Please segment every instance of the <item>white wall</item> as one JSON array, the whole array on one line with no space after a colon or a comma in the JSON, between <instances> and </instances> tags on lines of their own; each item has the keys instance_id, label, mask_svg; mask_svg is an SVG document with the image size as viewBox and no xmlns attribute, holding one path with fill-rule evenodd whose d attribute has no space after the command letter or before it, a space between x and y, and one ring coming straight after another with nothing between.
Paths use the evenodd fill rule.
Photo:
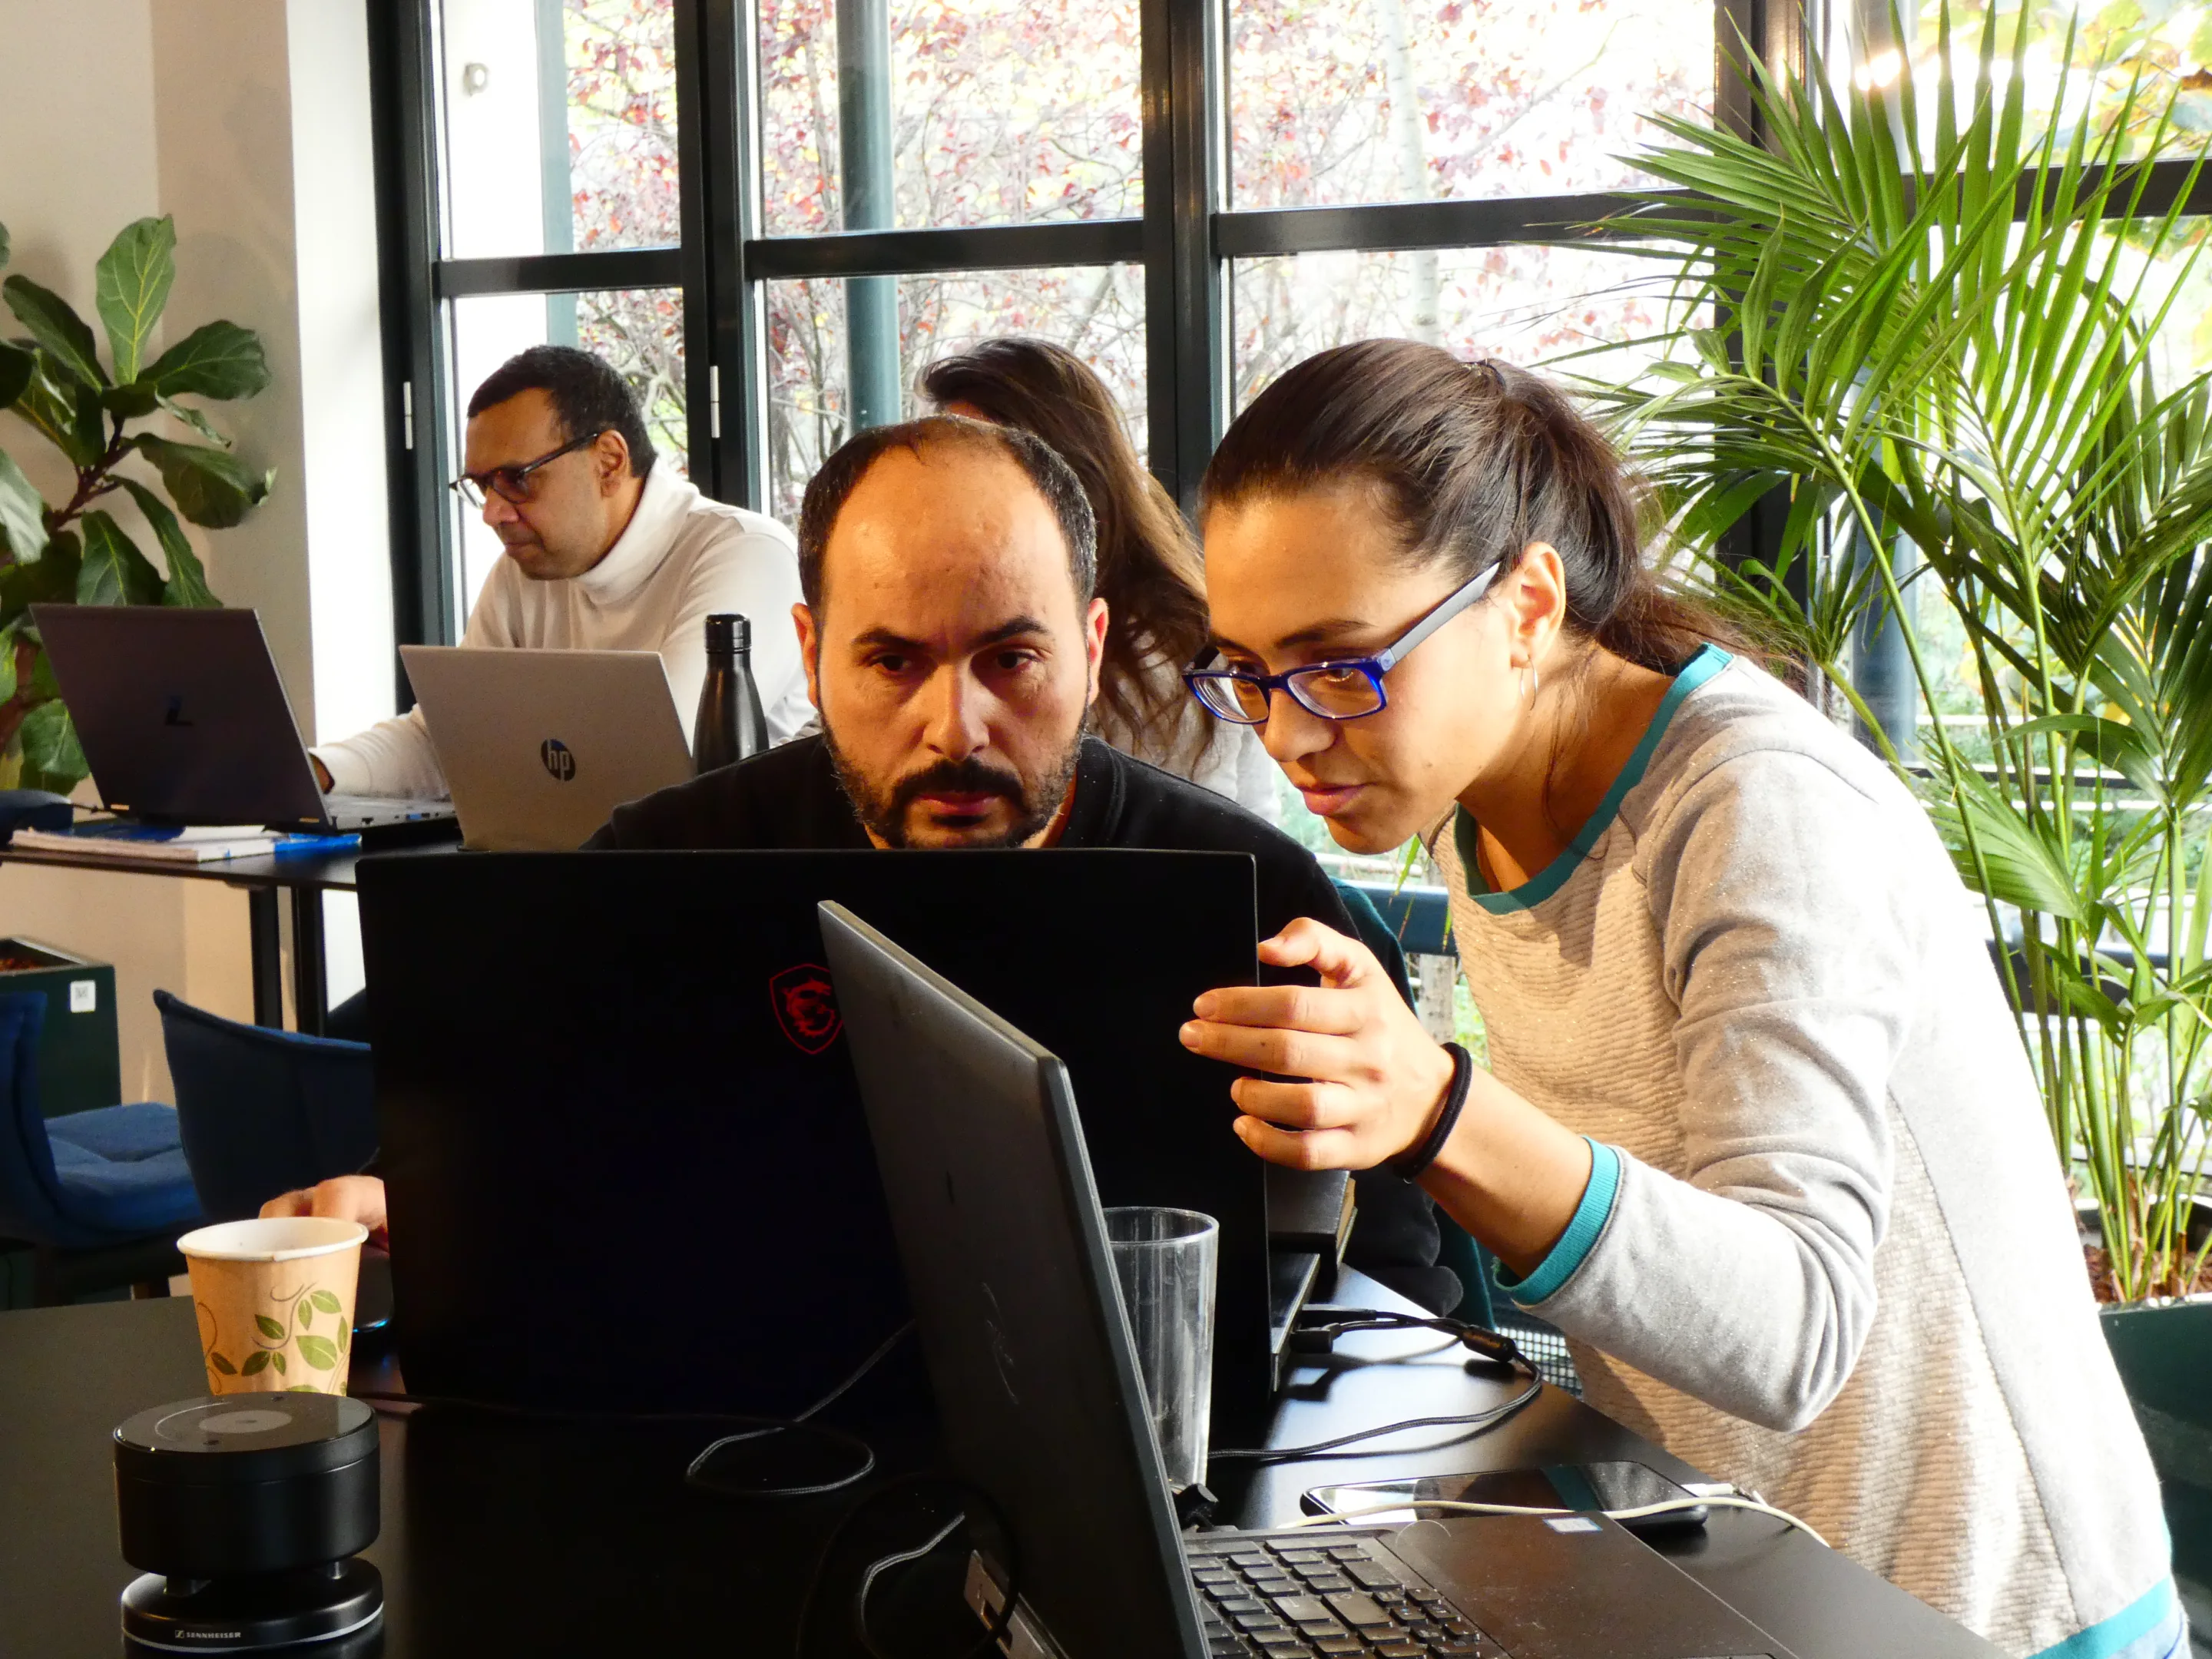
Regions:
<instances>
[{"instance_id":1,"label":"white wall","mask_svg":"<svg viewBox=\"0 0 2212 1659\"><path fill-rule=\"evenodd\" d=\"M343 0L0 0L0 215L15 244L11 266L60 291L90 318L93 263L124 224L149 213L176 216L179 275L168 307L169 337L221 315L260 332L276 379L270 391L216 413L248 463L277 470L276 494L240 527L194 534L219 595L258 611L304 734L338 737L392 710L392 621L364 9ZM167 1097L169 1085L149 993L158 985L235 1018L252 1012L245 897L219 884L0 866L0 933L23 933L113 962L118 972L126 1097ZM51 492L66 474L21 421L0 415L0 444ZM333 997L359 986L358 948L349 906L330 906Z\"/></svg>"}]
</instances>

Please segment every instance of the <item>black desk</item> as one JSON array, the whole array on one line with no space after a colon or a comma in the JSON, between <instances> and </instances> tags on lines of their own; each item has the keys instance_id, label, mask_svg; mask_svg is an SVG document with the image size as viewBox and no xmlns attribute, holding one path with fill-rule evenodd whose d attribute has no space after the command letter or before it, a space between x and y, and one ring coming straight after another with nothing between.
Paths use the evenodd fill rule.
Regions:
<instances>
[{"instance_id":1,"label":"black desk","mask_svg":"<svg viewBox=\"0 0 2212 1659\"><path fill-rule=\"evenodd\" d=\"M395 852L429 854L454 851L457 841L395 848L349 847L337 852L271 854L194 864L118 854L92 856L0 846L0 862L221 882L247 891L255 1024L277 1028L283 1025L283 974L277 902L279 891L289 893L294 931L293 983L296 1025L301 1030L320 1036L328 1012L321 894L356 890L356 868L362 856Z\"/></svg>"},{"instance_id":2,"label":"black desk","mask_svg":"<svg viewBox=\"0 0 2212 1659\"><path fill-rule=\"evenodd\" d=\"M684 1492L679 1473L711 1431L695 1426L575 1427L433 1411L383 1419L383 1534L368 1554L385 1577L386 1659L458 1659L458 1656L789 1654L799 1589L829 1527L850 1495L749 1510ZM121 1650L115 1599L134 1573L116 1553L109 1431L135 1410L202 1391L191 1304L181 1298L0 1314L0 1659L112 1659ZM1996 1652L1894 1588L1763 1516L1717 1510L1704 1538L1669 1550L1678 1563L1808 1659L1911 1654L1917 1659L1984 1659ZM1246 1479L1231 1500L1245 1525L1289 1519L1305 1486L1425 1467L1437 1471L1625 1456L1682 1475L1686 1467L1564 1394L1551 1390L1504 1427L1449 1449L1275 1468ZM1500 1396L1501 1384L1471 1372L1426 1337L1374 1334L1346 1340L1342 1357L1297 1372L1272 1442L1298 1444L1376 1421L1441 1410L1473 1411ZM951 1651L951 1640L973 1631L941 1580L878 1597L874 1626L901 1652ZM848 1573L816 1625L807 1655L843 1653ZM870 1430L889 1470L926 1463L927 1443ZM926 1536L908 1513L897 1534L859 1541L859 1561ZM1339 1298L1377 1306L1403 1306L1386 1291L1347 1273ZM388 1369L356 1376L361 1389L391 1386ZM1413 1364L1375 1362L1423 1353Z\"/></svg>"}]
</instances>

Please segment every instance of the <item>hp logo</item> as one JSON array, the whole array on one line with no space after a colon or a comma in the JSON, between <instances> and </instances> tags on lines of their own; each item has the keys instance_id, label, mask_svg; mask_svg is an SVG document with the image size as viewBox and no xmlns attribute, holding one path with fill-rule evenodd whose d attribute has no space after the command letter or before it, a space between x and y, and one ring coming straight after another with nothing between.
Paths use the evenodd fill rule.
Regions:
<instances>
[{"instance_id":1,"label":"hp logo","mask_svg":"<svg viewBox=\"0 0 2212 1659\"><path fill-rule=\"evenodd\" d=\"M548 773L557 781L564 782L574 781L576 767L573 753L566 744L556 738L549 738L542 742L540 750L541 761Z\"/></svg>"}]
</instances>

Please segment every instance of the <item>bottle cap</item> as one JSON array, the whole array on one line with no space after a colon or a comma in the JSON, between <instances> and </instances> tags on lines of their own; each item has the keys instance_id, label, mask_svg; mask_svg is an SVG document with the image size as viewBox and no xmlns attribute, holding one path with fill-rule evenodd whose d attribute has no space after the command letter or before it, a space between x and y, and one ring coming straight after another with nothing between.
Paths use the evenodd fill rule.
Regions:
<instances>
[{"instance_id":1,"label":"bottle cap","mask_svg":"<svg viewBox=\"0 0 2212 1659\"><path fill-rule=\"evenodd\" d=\"M744 615L733 613L716 613L708 615L705 620L707 649L711 653L749 652L750 642L750 627L749 618Z\"/></svg>"}]
</instances>

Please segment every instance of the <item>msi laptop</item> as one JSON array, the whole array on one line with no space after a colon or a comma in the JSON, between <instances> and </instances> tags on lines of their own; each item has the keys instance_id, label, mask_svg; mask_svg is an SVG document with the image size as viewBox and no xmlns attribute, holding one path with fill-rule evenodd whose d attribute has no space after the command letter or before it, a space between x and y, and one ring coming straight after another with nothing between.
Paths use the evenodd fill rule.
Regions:
<instances>
[{"instance_id":1,"label":"msi laptop","mask_svg":"<svg viewBox=\"0 0 2212 1659\"><path fill-rule=\"evenodd\" d=\"M466 847L490 850L574 850L606 822L614 807L693 776L691 757L659 657L655 653L404 646L400 653L448 784Z\"/></svg>"},{"instance_id":2,"label":"msi laptop","mask_svg":"<svg viewBox=\"0 0 2212 1659\"><path fill-rule=\"evenodd\" d=\"M1255 980L1255 868L1247 854L1066 849L1044 851L608 852L364 859L358 877L385 1176L392 1218L396 1341L410 1385L428 1393L565 1406L793 1411L821 1395L909 1316L815 908L831 897L884 917L1052 1042L1085 1090L1091 1162L1111 1201L1193 1207L1222 1222L1213 1413L1219 1434L1260 1435L1273 1402L1276 1327L1264 1167L1233 1135L1228 1070L1184 1050L1176 1034L1205 988ZM580 1340L599 1325L655 1333L649 1349ZM639 1261L682 1261L682 1272L641 1275Z\"/></svg>"},{"instance_id":3,"label":"msi laptop","mask_svg":"<svg viewBox=\"0 0 2212 1659\"><path fill-rule=\"evenodd\" d=\"M820 925L939 1410L944 1451L951 1471L987 1493L1012 1536L1019 1600L1007 1654L1095 1659L1329 1654L1515 1656L1515 1659L1692 1659L1786 1654L1772 1638L1611 1522L1591 1516L1484 1516L1386 1530L1340 1528L1183 1535L1177 1531L1109 1259L1099 1199L1068 1066L840 904L824 903ZM1005 1568L988 1562L970 1569L970 1599L994 1610L1002 1602Z\"/></svg>"},{"instance_id":4,"label":"msi laptop","mask_svg":"<svg viewBox=\"0 0 2212 1659\"><path fill-rule=\"evenodd\" d=\"M311 833L341 833L452 817L448 802L322 793L257 616L252 610L38 605L31 609L104 805L149 823L182 825L261 823Z\"/></svg>"}]
</instances>

